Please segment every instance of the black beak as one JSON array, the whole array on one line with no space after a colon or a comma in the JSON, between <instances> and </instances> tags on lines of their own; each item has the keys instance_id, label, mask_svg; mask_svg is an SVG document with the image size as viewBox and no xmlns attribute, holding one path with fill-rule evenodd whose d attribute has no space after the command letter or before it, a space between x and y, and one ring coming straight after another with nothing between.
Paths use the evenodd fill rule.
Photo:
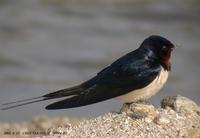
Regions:
<instances>
[{"instance_id":1,"label":"black beak","mask_svg":"<svg viewBox=\"0 0 200 138\"><path fill-rule=\"evenodd\" d=\"M172 52L175 48L175 46L172 46L171 49Z\"/></svg>"}]
</instances>

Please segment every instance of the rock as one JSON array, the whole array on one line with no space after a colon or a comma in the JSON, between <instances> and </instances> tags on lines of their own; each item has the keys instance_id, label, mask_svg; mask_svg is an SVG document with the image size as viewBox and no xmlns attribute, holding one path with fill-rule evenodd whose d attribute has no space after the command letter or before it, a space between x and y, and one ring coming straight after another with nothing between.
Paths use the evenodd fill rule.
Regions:
<instances>
[{"instance_id":1,"label":"rock","mask_svg":"<svg viewBox=\"0 0 200 138\"><path fill-rule=\"evenodd\" d=\"M121 110L121 112L123 112L127 115L133 118L134 119L141 119L146 117L152 120L154 118L158 115L158 113L154 106L152 105L147 104L143 103L134 103L130 104L124 104Z\"/></svg>"},{"instance_id":2,"label":"rock","mask_svg":"<svg viewBox=\"0 0 200 138\"><path fill-rule=\"evenodd\" d=\"M32 125L36 124L38 126L47 128L46 124L50 124L53 126L49 126L48 133L39 135L37 135L38 137L47 138L53 138L57 137L66 138L72 138L76 137L81 138L89 137L98 138L134 138L182 138L200 138L200 123L199 106L195 103L189 99L181 96L176 96L172 97L168 97L162 100L162 108L156 109L153 105L149 105L142 103L135 103L128 105L124 105L120 113L108 113L92 119L87 120L83 120L79 123L75 125L68 119L62 126L55 126L60 123L48 123L48 118L37 119L33 120L34 124L29 124ZM38 125L39 121L43 125ZM0 129L1 129L3 125L0 125ZM59 122L61 120L57 119ZM12 128L10 124L10 129ZM33 137L36 137L34 134ZM52 121L52 119L49 120Z\"/></svg>"},{"instance_id":3,"label":"rock","mask_svg":"<svg viewBox=\"0 0 200 138\"><path fill-rule=\"evenodd\" d=\"M193 101L185 97L183 97L179 95L177 96L171 96L164 98L161 102L161 107L164 108L169 107L178 112L188 111L197 112L195 113L200 114L200 107Z\"/></svg>"},{"instance_id":4,"label":"rock","mask_svg":"<svg viewBox=\"0 0 200 138\"><path fill-rule=\"evenodd\" d=\"M156 123L161 125L162 124L166 124L170 123L170 119L167 115L163 114L160 114L155 120Z\"/></svg>"}]
</instances>

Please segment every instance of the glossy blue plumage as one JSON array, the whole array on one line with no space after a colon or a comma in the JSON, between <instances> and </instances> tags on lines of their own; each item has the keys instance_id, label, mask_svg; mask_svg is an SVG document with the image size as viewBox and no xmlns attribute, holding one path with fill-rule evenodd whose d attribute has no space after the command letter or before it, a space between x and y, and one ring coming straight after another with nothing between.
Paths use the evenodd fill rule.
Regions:
<instances>
[{"instance_id":1,"label":"glossy blue plumage","mask_svg":"<svg viewBox=\"0 0 200 138\"><path fill-rule=\"evenodd\" d=\"M131 91L142 88L146 86L154 80L159 73L161 69L161 65L155 60L150 58L154 57L153 53L150 51L142 49L138 49L122 57L113 63L108 67L99 72L97 75L88 81L80 85L79 88L82 88L82 93L72 98L61 101L47 106L47 109L54 109L54 107L59 108L69 108L86 105L98 102L125 94Z\"/></svg>"},{"instance_id":2,"label":"glossy blue plumage","mask_svg":"<svg viewBox=\"0 0 200 138\"><path fill-rule=\"evenodd\" d=\"M99 102L105 100L123 95L128 93L131 91L137 90L145 87L151 83L159 74L162 68L168 71L170 70L170 60L171 52L174 46L170 41L160 36L150 36L149 38L145 39L139 48L118 59L109 66L101 71L95 76L91 79L85 82L80 85L70 88L64 89L38 97L23 100L4 104L5 105L11 105L11 106L3 108L4 110L36 102L52 99L65 97L65 99L47 106L46 109L57 109L70 108L82 106Z\"/></svg>"}]
</instances>

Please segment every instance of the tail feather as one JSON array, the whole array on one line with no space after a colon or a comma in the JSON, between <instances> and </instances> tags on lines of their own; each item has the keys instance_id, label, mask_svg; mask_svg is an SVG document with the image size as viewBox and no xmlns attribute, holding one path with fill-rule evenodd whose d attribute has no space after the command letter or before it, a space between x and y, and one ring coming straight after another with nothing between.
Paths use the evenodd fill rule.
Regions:
<instances>
[{"instance_id":1,"label":"tail feather","mask_svg":"<svg viewBox=\"0 0 200 138\"><path fill-rule=\"evenodd\" d=\"M14 108L21 106L30 104L42 101L48 100L47 97L46 99L42 99L31 101L25 103L17 104L6 107L1 108L1 110L6 110ZM43 98L42 96L41 98Z\"/></svg>"},{"instance_id":2,"label":"tail feather","mask_svg":"<svg viewBox=\"0 0 200 138\"><path fill-rule=\"evenodd\" d=\"M72 108L76 107L81 106L82 102L80 101L80 97L82 96L74 96L57 102L51 104L45 107L47 110L63 109L68 108Z\"/></svg>"},{"instance_id":3,"label":"tail feather","mask_svg":"<svg viewBox=\"0 0 200 138\"><path fill-rule=\"evenodd\" d=\"M25 99L12 102L2 104L3 106L7 105L11 105L12 104L24 102L37 99L42 98L44 97L39 96L41 97L36 97Z\"/></svg>"},{"instance_id":4,"label":"tail feather","mask_svg":"<svg viewBox=\"0 0 200 138\"><path fill-rule=\"evenodd\" d=\"M51 98L51 99L56 98L64 97L68 96L75 95L78 93L82 92L83 90L84 89L80 86L77 86L73 87L65 89L59 90L55 92L50 93L42 96L44 97Z\"/></svg>"},{"instance_id":5,"label":"tail feather","mask_svg":"<svg viewBox=\"0 0 200 138\"><path fill-rule=\"evenodd\" d=\"M56 91L57 92L54 92L38 97L29 98L25 99L12 102L2 104L2 106L7 106L2 108L0 109L2 110L6 110L14 108L25 105L34 103L43 101L53 99L65 97L73 97L77 95L77 94L82 92L83 90L84 89L80 87L82 86L78 86L70 88L69 88Z\"/></svg>"}]
</instances>

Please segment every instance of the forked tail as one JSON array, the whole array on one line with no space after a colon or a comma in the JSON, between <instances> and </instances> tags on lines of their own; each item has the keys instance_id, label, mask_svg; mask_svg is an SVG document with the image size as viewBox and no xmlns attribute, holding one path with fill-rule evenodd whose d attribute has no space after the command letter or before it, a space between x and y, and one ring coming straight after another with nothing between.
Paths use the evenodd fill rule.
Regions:
<instances>
[{"instance_id":1,"label":"forked tail","mask_svg":"<svg viewBox=\"0 0 200 138\"><path fill-rule=\"evenodd\" d=\"M38 97L29 98L25 99L12 102L2 104L1 106L4 106L0 109L2 110L6 110L14 108L21 106L30 104L39 102L48 100L52 99L61 98L69 96L73 96L72 97L76 95L82 91L83 89L82 90L81 86L75 86L75 87L64 89L54 92Z\"/></svg>"}]
</instances>

